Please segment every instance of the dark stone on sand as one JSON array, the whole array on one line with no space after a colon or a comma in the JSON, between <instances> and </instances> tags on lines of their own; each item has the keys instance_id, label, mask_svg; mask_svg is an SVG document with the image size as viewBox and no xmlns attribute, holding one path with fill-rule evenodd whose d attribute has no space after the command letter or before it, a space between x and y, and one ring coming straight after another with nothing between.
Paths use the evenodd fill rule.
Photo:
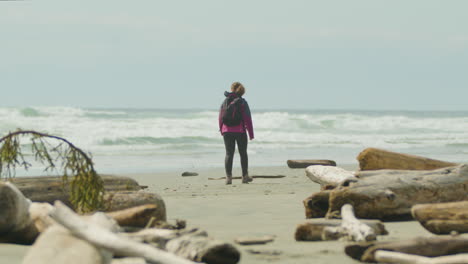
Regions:
<instances>
[{"instance_id":1,"label":"dark stone on sand","mask_svg":"<svg viewBox=\"0 0 468 264\"><path fill-rule=\"evenodd\" d=\"M192 176L198 176L199 174L195 172L183 172L182 175L183 177Z\"/></svg>"}]
</instances>

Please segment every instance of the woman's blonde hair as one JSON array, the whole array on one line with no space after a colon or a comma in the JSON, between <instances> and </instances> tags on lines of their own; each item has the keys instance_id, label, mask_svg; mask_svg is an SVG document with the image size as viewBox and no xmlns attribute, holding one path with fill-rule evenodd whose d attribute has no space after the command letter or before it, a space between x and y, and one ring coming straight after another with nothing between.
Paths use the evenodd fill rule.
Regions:
<instances>
[{"instance_id":1,"label":"woman's blonde hair","mask_svg":"<svg viewBox=\"0 0 468 264\"><path fill-rule=\"evenodd\" d=\"M233 92L237 94L239 96L240 96L244 95L245 91L245 87L239 82L234 82L233 84L232 82L231 88L231 92Z\"/></svg>"}]
</instances>

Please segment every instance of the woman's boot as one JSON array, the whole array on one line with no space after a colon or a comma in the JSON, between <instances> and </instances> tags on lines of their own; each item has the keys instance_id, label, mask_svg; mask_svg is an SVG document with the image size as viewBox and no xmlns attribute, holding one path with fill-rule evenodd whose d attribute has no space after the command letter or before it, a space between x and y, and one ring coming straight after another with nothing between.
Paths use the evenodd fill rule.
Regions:
<instances>
[{"instance_id":1,"label":"woman's boot","mask_svg":"<svg viewBox=\"0 0 468 264\"><path fill-rule=\"evenodd\" d=\"M243 175L242 178L242 183L248 183L253 181L253 178L251 177L247 174L245 175Z\"/></svg>"},{"instance_id":2,"label":"woman's boot","mask_svg":"<svg viewBox=\"0 0 468 264\"><path fill-rule=\"evenodd\" d=\"M227 175L226 178L226 185L228 185L232 184L232 175Z\"/></svg>"}]
</instances>

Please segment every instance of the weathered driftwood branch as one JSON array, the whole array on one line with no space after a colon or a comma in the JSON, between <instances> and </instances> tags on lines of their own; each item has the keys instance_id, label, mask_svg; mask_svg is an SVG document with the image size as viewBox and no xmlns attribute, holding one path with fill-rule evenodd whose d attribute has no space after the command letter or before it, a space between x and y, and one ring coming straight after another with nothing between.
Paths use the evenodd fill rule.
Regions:
<instances>
[{"instance_id":1,"label":"weathered driftwood branch","mask_svg":"<svg viewBox=\"0 0 468 264\"><path fill-rule=\"evenodd\" d=\"M376 240L376 234L372 228L364 223L360 221L355 217L352 206L349 204L345 204L341 210L342 222L340 226L334 227L325 227L323 231L322 236L323 240L335 240L343 238L349 241L371 241Z\"/></svg>"},{"instance_id":2,"label":"weathered driftwood branch","mask_svg":"<svg viewBox=\"0 0 468 264\"><path fill-rule=\"evenodd\" d=\"M287 160L287 164L289 168L306 168L309 166L315 165L330 166L336 166L336 162L332 160Z\"/></svg>"},{"instance_id":3,"label":"weathered driftwood branch","mask_svg":"<svg viewBox=\"0 0 468 264\"><path fill-rule=\"evenodd\" d=\"M428 257L436 257L446 255L462 253L468 253L468 238L459 236L455 237L449 236L434 236L432 237L417 238L409 240L390 242L374 242L358 243L346 246L345 249L345 253L354 259L365 262L376 262L375 253L379 250L383 250L392 251Z\"/></svg>"},{"instance_id":4,"label":"weathered driftwood branch","mask_svg":"<svg viewBox=\"0 0 468 264\"><path fill-rule=\"evenodd\" d=\"M344 182L329 193L329 204L327 217L334 217L339 214L340 209L344 204L349 203L354 207L355 213L358 218L373 219L395 219L410 218L411 207L416 204L429 203L451 202L468 200L468 169L468 165L459 165L459 166L427 171L401 171L383 170L378 172L376 176L366 177L354 182Z\"/></svg>"},{"instance_id":5,"label":"weathered driftwood branch","mask_svg":"<svg viewBox=\"0 0 468 264\"><path fill-rule=\"evenodd\" d=\"M50 214L51 217L60 224L67 228L73 235L90 243L97 247L105 249L122 256L137 257L142 257L151 262L161 263L188 264L193 262L156 248L149 245L139 243L123 237L92 224L88 224L84 221L70 209L62 203L58 201L54 204L55 208Z\"/></svg>"},{"instance_id":6,"label":"weathered driftwood branch","mask_svg":"<svg viewBox=\"0 0 468 264\"><path fill-rule=\"evenodd\" d=\"M424 257L416 255L402 253L383 250L378 250L375 254L375 258L377 262L382 263L408 264L457 264L468 263L468 254L459 254L446 256L436 257Z\"/></svg>"},{"instance_id":7,"label":"weathered driftwood branch","mask_svg":"<svg viewBox=\"0 0 468 264\"><path fill-rule=\"evenodd\" d=\"M349 180L356 179L354 172L348 171L338 167L328 166L315 165L311 166L308 166L305 171L306 171L306 176L313 181L320 184L322 187L326 185L332 186L336 186L345 180Z\"/></svg>"},{"instance_id":8,"label":"weathered driftwood branch","mask_svg":"<svg viewBox=\"0 0 468 264\"><path fill-rule=\"evenodd\" d=\"M447 167L455 166L458 164L449 162L441 161L413 155L392 152L380 149L372 148L367 148L360 153L357 158L360 164L360 168L362 171L367 170L394 169L392 170L430 170L442 168Z\"/></svg>"},{"instance_id":9,"label":"weathered driftwood branch","mask_svg":"<svg viewBox=\"0 0 468 264\"><path fill-rule=\"evenodd\" d=\"M468 201L464 201L460 202L443 203L431 204L420 204L413 206L411 210L413 218L420 222L421 225L429 231L435 234L449 234L453 231L460 233L468 233Z\"/></svg>"},{"instance_id":10,"label":"weathered driftwood branch","mask_svg":"<svg viewBox=\"0 0 468 264\"><path fill-rule=\"evenodd\" d=\"M343 220L339 219L311 219L304 222L298 225L296 229L295 236L296 241L321 241L324 228L327 227L336 227L341 226ZM368 226L373 229L376 235L387 235L388 233L384 225L381 221L377 220L361 219L360 221Z\"/></svg>"},{"instance_id":11,"label":"weathered driftwood branch","mask_svg":"<svg viewBox=\"0 0 468 264\"><path fill-rule=\"evenodd\" d=\"M70 198L70 184L72 177L69 178L68 183L63 182L62 176L46 176L44 177L22 177L10 178L9 181L13 183L23 194L27 198L34 202L46 202L52 204L57 200L61 201L71 207ZM106 192L137 191L143 189L133 178L109 175L99 175L103 181L104 188Z\"/></svg>"}]
</instances>

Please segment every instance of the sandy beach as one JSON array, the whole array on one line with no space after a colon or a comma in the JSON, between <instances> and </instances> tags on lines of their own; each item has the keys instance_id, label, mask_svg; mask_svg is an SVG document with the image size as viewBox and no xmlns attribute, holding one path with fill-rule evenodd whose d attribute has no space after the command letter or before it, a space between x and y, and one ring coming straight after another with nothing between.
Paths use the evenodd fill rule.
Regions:
<instances>
[{"instance_id":1,"label":"sandy beach","mask_svg":"<svg viewBox=\"0 0 468 264\"><path fill-rule=\"evenodd\" d=\"M275 236L275 240L265 245L236 246L241 252L241 264L268 263L321 263L325 264L340 263L359 263L346 256L343 249L346 243L341 241L323 242L297 242L294 238L295 227L305 219L302 201L311 194L319 190L319 185L309 180L305 175L304 169L289 169L286 165L282 167L259 167L250 169L250 175L283 175L287 177L275 179L255 179L251 184L242 184L240 180L234 180L233 185L225 185L223 180L212 180L208 178L219 178L224 176L223 168L195 171L200 175L191 177L182 177L180 172L126 175L134 178L142 185L147 185L149 190L162 196L166 204L168 220L182 219L187 221L187 227L198 227L207 231L210 236L217 239L234 243L234 239L239 237L271 235ZM379 240L391 240L430 235L416 221L384 223L390 235L378 237ZM29 247L16 245L0 244L0 263L11 264L21 263L22 258ZM340 166L350 170L355 169L357 165ZM235 169L234 176L240 176L240 169Z\"/></svg>"}]
</instances>

